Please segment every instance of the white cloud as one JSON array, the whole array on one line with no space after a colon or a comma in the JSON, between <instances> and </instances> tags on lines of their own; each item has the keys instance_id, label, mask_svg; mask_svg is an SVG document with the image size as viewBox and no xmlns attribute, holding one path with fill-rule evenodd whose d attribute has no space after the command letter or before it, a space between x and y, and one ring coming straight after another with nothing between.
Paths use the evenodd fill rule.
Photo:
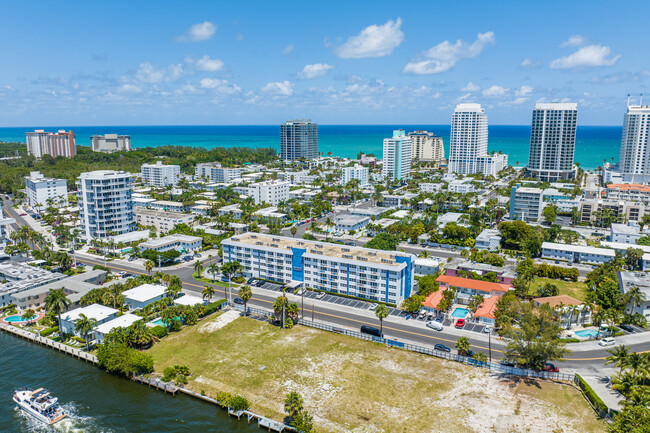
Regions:
<instances>
[{"instance_id":1,"label":"white cloud","mask_svg":"<svg viewBox=\"0 0 650 433\"><path fill-rule=\"evenodd\" d=\"M461 88L461 91L464 92L472 92L479 91L480 89L480 87L472 82L469 82L465 87Z\"/></svg>"},{"instance_id":2,"label":"white cloud","mask_svg":"<svg viewBox=\"0 0 650 433\"><path fill-rule=\"evenodd\" d=\"M526 69L532 69L537 68L541 66L541 62L537 61L533 61L532 59L526 58L521 62L520 67Z\"/></svg>"},{"instance_id":3,"label":"white cloud","mask_svg":"<svg viewBox=\"0 0 650 433\"><path fill-rule=\"evenodd\" d=\"M137 72L136 73L136 78L140 81L150 83L158 83L163 81L165 77L165 73L164 69L156 69L149 61L141 63Z\"/></svg>"},{"instance_id":4,"label":"white cloud","mask_svg":"<svg viewBox=\"0 0 650 433\"><path fill-rule=\"evenodd\" d=\"M192 25L188 30L186 34L181 35L177 37L177 41L183 42L188 41L200 41L209 40L215 34L217 27L212 22L206 21L205 22Z\"/></svg>"},{"instance_id":5,"label":"white cloud","mask_svg":"<svg viewBox=\"0 0 650 433\"><path fill-rule=\"evenodd\" d=\"M295 45L292 43L282 49L281 54L284 56L288 56L292 54L295 48Z\"/></svg>"},{"instance_id":6,"label":"white cloud","mask_svg":"<svg viewBox=\"0 0 650 433\"><path fill-rule=\"evenodd\" d=\"M120 92L127 93L140 93L142 90L137 86L130 84L124 84L118 89Z\"/></svg>"},{"instance_id":7,"label":"white cloud","mask_svg":"<svg viewBox=\"0 0 650 433\"><path fill-rule=\"evenodd\" d=\"M527 96L534 91L534 87L526 85L522 85L515 91L515 95L519 97L523 97Z\"/></svg>"},{"instance_id":8,"label":"white cloud","mask_svg":"<svg viewBox=\"0 0 650 433\"><path fill-rule=\"evenodd\" d=\"M304 66L303 71L298 74L300 78L306 79L313 78L325 75L329 70L333 68L333 66L328 64L322 63L318 63L314 64L308 64Z\"/></svg>"},{"instance_id":9,"label":"white cloud","mask_svg":"<svg viewBox=\"0 0 650 433\"><path fill-rule=\"evenodd\" d=\"M200 81L200 87L210 89L215 89L217 93L226 94L230 95L239 93L243 90L239 86L226 80L214 79L209 78L205 78Z\"/></svg>"},{"instance_id":10,"label":"white cloud","mask_svg":"<svg viewBox=\"0 0 650 433\"><path fill-rule=\"evenodd\" d=\"M223 61L219 59L212 59L207 55L205 55L196 61L196 67L198 70L205 71L214 72L222 69L224 65Z\"/></svg>"},{"instance_id":11,"label":"white cloud","mask_svg":"<svg viewBox=\"0 0 650 433\"><path fill-rule=\"evenodd\" d=\"M494 85L484 90L483 89L482 95L488 97L500 97L506 94L509 89L503 87L498 85Z\"/></svg>"},{"instance_id":12,"label":"white cloud","mask_svg":"<svg viewBox=\"0 0 650 433\"><path fill-rule=\"evenodd\" d=\"M262 92L269 94L284 96L290 96L293 94L294 84L287 80L280 82L270 82L264 85L261 89Z\"/></svg>"},{"instance_id":13,"label":"white cloud","mask_svg":"<svg viewBox=\"0 0 650 433\"><path fill-rule=\"evenodd\" d=\"M569 39L561 44L560 47L575 46L581 46L586 44L588 40L584 37L580 35L571 35Z\"/></svg>"},{"instance_id":14,"label":"white cloud","mask_svg":"<svg viewBox=\"0 0 650 433\"><path fill-rule=\"evenodd\" d=\"M606 66L612 66L620 59L621 55L617 55L608 59L611 53L611 48L607 46L597 45L589 45L579 48L577 51L570 55L553 60L550 65L550 69L571 69Z\"/></svg>"},{"instance_id":15,"label":"white cloud","mask_svg":"<svg viewBox=\"0 0 650 433\"><path fill-rule=\"evenodd\" d=\"M491 45L495 43L495 37L493 32L489 31L484 33L478 33L476 41L470 44L459 39L453 44L447 40L440 43L423 53L424 60L409 62L404 68L404 72L418 74L432 74L444 72L453 68L458 61L467 58L474 58L478 56L486 46Z\"/></svg>"},{"instance_id":16,"label":"white cloud","mask_svg":"<svg viewBox=\"0 0 650 433\"><path fill-rule=\"evenodd\" d=\"M400 45L404 38L404 34L400 29L402 21L400 17L396 21L388 20L384 25L371 25L363 29L358 35L350 37L346 42L335 50L335 54L342 58L358 58L381 57L390 55L396 47Z\"/></svg>"}]
</instances>

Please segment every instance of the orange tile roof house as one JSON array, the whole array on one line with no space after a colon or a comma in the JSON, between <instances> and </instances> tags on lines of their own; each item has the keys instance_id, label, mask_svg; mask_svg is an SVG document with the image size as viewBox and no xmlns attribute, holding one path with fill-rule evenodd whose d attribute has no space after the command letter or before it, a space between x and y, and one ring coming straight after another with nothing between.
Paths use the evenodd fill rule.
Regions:
<instances>
[{"instance_id":1,"label":"orange tile roof house","mask_svg":"<svg viewBox=\"0 0 650 433\"><path fill-rule=\"evenodd\" d=\"M447 288L443 288L428 295L424 302L423 301L423 306L425 310L437 310L438 305L442 298L444 292Z\"/></svg>"},{"instance_id":2,"label":"orange tile roof house","mask_svg":"<svg viewBox=\"0 0 650 433\"><path fill-rule=\"evenodd\" d=\"M584 302L567 295L558 295L554 296L534 298L533 300L537 306L544 304L549 304L553 308L554 308L561 304L567 306L576 306L584 304Z\"/></svg>"},{"instance_id":3,"label":"orange tile roof house","mask_svg":"<svg viewBox=\"0 0 650 433\"><path fill-rule=\"evenodd\" d=\"M501 283L495 283L479 280L445 275L441 275L437 280L439 283L441 288L456 287L457 289L457 295L464 298L479 294L484 296L489 295L493 295L500 296L509 291L512 286L513 285Z\"/></svg>"},{"instance_id":4,"label":"orange tile roof house","mask_svg":"<svg viewBox=\"0 0 650 433\"><path fill-rule=\"evenodd\" d=\"M496 305L500 297L498 296L492 296L484 300L484 301L479 307L474 315L480 322L492 325L494 325L496 317L494 313L496 309Z\"/></svg>"}]
</instances>

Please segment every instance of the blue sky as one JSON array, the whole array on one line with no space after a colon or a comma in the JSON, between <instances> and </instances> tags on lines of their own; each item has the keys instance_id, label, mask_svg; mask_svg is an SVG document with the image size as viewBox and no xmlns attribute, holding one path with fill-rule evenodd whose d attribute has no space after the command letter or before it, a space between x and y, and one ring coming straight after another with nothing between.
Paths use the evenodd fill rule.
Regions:
<instances>
[{"instance_id":1,"label":"blue sky","mask_svg":"<svg viewBox=\"0 0 650 433\"><path fill-rule=\"evenodd\" d=\"M294 117L309 117L322 124L447 124L457 102L480 102L486 109L490 124L528 124L535 101L570 101L579 103L579 125L621 125L628 92L634 95L646 92L650 81L650 33L644 30L650 10L649 2L527 2L445 1L301 2L265 1L173 2L169 1L53 2L8 2L0 2L1 25L0 44L0 126L183 124L277 124Z\"/></svg>"}]
</instances>

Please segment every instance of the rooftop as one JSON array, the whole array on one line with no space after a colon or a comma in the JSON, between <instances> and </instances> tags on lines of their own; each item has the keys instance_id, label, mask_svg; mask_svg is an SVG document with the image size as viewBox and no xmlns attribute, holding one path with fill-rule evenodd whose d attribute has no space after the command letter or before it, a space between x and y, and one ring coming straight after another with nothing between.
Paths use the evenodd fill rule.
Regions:
<instances>
[{"instance_id":1,"label":"rooftop","mask_svg":"<svg viewBox=\"0 0 650 433\"><path fill-rule=\"evenodd\" d=\"M193 306L198 304L202 305L204 301L201 297L185 294L185 295L175 299L173 304L189 306Z\"/></svg>"},{"instance_id":2,"label":"rooftop","mask_svg":"<svg viewBox=\"0 0 650 433\"><path fill-rule=\"evenodd\" d=\"M477 317L481 317L493 319L496 319L494 312L495 312L497 302L501 298L498 296L492 296L486 299L483 302L476 311L474 315Z\"/></svg>"},{"instance_id":3,"label":"rooftop","mask_svg":"<svg viewBox=\"0 0 650 433\"><path fill-rule=\"evenodd\" d=\"M400 257L415 259L412 254L392 251L377 250L360 247L349 246L324 242L313 241L249 232L226 239L222 243L228 244L229 242L260 246L286 250L297 248L305 249L307 254L312 254L327 257L334 257L351 260L367 262L371 262L388 266L399 266L402 264L396 261Z\"/></svg>"},{"instance_id":4,"label":"rooftop","mask_svg":"<svg viewBox=\"0 0 650 433\"><path fill-rule=\"evenodd\" d=\"M442 275L436 280L440 283L445 283L450 286L482 291L489 292L496 291L506 293L511 286L507 284L495 283L485 281L444 275Z\"/></svg>"},{"instance_id":5,"label":"rooftop","mask_svg":"<svg viewBox=\"0 0 650 433\"><path fill-rule=\"evenodd\" d=\"M345 215L337 218L335 222L337 226L338 225L349 226L365 222L370 220L370 217L366 216L358 215Z\"/></svg>"},{"instance_id":6,"label":"rooftop","mask_svg":"<svg viewBox=\"0 0 650 433\"><path fill-rule=\"evenodd\" d=\"M103 320L112 315L118 313L118 310L98 304L92 304L87 306L74 309L63 314L60 319L75 322L83 313L88 319L92 318L98 321Z\"/></svg>"},{"instance_id":7,"label":"rooftop","mask_svg":"<svg viewBox=\"0 0 650 433\"><path fill-rule=\"evenodd\" d=\"M615 256L615 250L613 249L600 248L596 247L565 244L547 242L543 242L542 249L548 249L561 250L567 252L575 252L589 254L596 254L608 256L613 257Z\"/></svg>"},{"instance_id":8,"label":"rooftop","mask_svg":"<svg viewBox=\"0 0 650 433\"><path fill-rule=\"evenodd\" d=\"M555 308L561 304L567 306L576 306L584 304L584 302L567 295L556 295L558 296L540 297L532 300L539 304L548 304L550 307Z\"/></svg>"},{"instance_id":9,"label":"rooftop","mask_svg":"<svg viewBox=\"0 0 650 433\"><path fill-rule=\"evenodd\" d=\"M142 317L129 313L128 313L109 321L99 325L93 329L100 334L108 334L112 330L116 328L126 328L138 321L143 319Z\"/></svg>"},{"instance_id":10,"label":"rooftop","mask_svg":"<svg viewBox=\"0 0 650 433\"><path fill-rule=\"evenodd\" d=\"M178 212L165 211L161 210L153 209L145 209L137 208L133 211L139 215L145 215L153 217L161 217L167 219L178 219L192 217L191 215Z\"/></svg>"},{"instance_id":11,"label":"rooftop","mask_svg":"<svg viewBox=\"0 0 650 433\"><path fill-rule=\"evenodd\" d=\"M640 234L640 228L638 225L636 226L625 224L611 223L611 231L613 234L636 235Z\"/></svg>"},{"instance_id":12,"label":"rooftop","mask_svg":"<svg viewBox=\"0 0 650 433\"><path fill-rule=\"evenodd\" d=\"M177 234L167 236L163 237L149 240L138 245L141 247L158 247L166 245L172 243L176 242L193 243L198 241L202 241L201 237Z\"/></svg>"},{"instance_id":13,"label":"rooftop","mask_svg":"<svg viewBox=\"0 0 650 433\"><path fill-rule=\"evenodd\" d=\"M646 300L650 300L650 274L642 272L625 272L621 271L618 275L619 282L619 286L623 293L627 292L631 287L637 287L646 295Z\"/></svg>"},{"instance_id":14,"label":"rooftop","mask_svg":"<svg viewBox=\"0 0 650 433\"><path fill-rule=\"evenodd\" d=\"M650 193L650 185L632 184L607 184L607 189L617 190L622 191L636 191L646 193Z\"/></svg>"},{"instance_id":15,"label":"rooftop","mask_svg":"<svg viewBox=\"0 0 650 433\"><path fill-rule=\"evenodd\" d=\"M162 285L145 284L129 290L127 290L122 293L126 299L130 299L139 302L145 302L154 298L161 296L165 294L166 287Z\"/></svg>"}]
</instances>

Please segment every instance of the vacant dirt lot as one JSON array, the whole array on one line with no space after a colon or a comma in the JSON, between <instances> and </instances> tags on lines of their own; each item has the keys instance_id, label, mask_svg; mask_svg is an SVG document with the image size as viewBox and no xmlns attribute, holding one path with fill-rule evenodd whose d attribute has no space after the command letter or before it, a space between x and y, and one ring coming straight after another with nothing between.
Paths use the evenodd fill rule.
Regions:
<instances>
[{"instance_id":1,"label":"vacant dirt lot","mask_svg":"<svg viewBox=\"0 0 650 433\"><path fill-rule=\"evenodd\" d=\"M247 397L255 412L280 420L284 418L283 398L290 391L297 391L303 396L306 408L312 413L319 432L577 432L605 432L605 426L596 417L578 390L570 386L545 382L527 382L491 375L483 370L304 327L285 330L248 318L238 318L222 327L208 325L210 321L221 319L212 318L167 337L150 349L158 372L173 364L188 364L192 373L188 388L214 396L217 391L237 393Z\"/></svg>"}]
</instances>

